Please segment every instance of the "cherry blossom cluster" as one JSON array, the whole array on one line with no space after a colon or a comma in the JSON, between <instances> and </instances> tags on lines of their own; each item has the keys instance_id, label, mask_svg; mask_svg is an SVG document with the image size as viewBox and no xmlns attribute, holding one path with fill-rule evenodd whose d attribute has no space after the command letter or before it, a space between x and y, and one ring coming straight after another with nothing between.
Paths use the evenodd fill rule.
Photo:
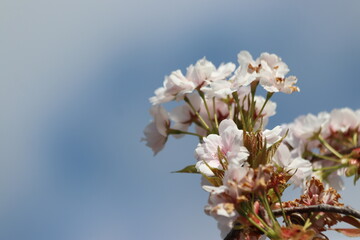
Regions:
<instances>
[{"instance_id":1,"label":"cherry blossom cluster","mask_svg":"<svg viewBox=\"0 0 360 240\"><path fill-rule=\"evenodd\" d=\"M354 111L348 108L342 109L333 109L330 113L322 112L317 115L310 114L298 117L294 122L283 126L285 128L290 130L284 142L290 147L292 156L300 156L307 159L312 162L314 174L325 181L325 183L339 190L345 188L341 176L353 176L355 182L359 179L360 159L359 150L360 141L359 137L360 131L360 110Z\"/></svg>"},{"instance_id":2,"label":"cherry blossom cluster","mask_svg":"<svg viewBox=\"0 0 360 240\"><path fill-rule=\"evenodd\" d=\"M294 122L266 130L268 119L276 113L276 104L270 100L274 93L281 92L288 94L299 91L296 77L288 75L289 67L276 54L262 53L255 61L248 51L241 51L238 55L238 67L233 63L221 64L218 68L204 57L188 67L183 75L182 70L177 70L166 76L162 87L158 88L150 99L152 120L145 129L143 140L156 154L163 149L170 135L177 138L187 135L198 137L199 142L195 149L195 163L176 172L201 174L202 180L202 188L209 193L209 200L204 212L216 219L223 239L258 239L266 237L273 239L323 239L324 232L337 223L343 221L359 228L360 223L356 218L338 213L328 213L326 209L310 210L323 204L329 207L343 207L337 200L341 197L334 188L341 189L342 185L340 175L354 176L355 181L359 178L360 160L360 152L358 134L360 127L360 111L353 111L349 109L336 109L329 113L321 113L316 116L310 114L297 118ZM291 185L301 187L305 194L293 201L282 202L282 194ZM183 102L168 112L162 105L170 101ZM341 232L348 236L353 235L360 236L360 229L352 229ZM266 91L266 97L257 95L257 90L260 86ZM292 212L291 208L302 209L299 213Z\"/></svg>"},{"instance_id":3,"label":"cherry blossom cluster","mask_svg":"<svg viewBox=\"0 0 360 240\"><path fill-rule=\"evenodd\" d=\"M154 105L150 111L154 118L153 122L149 124L145 130L145 140L148 146L153 149L154 154L158 153L163 147L169 135L176 135L179 137L186 133L191 124L195 123L196 133L201 137L207 136L210 133L216 133L217 124L225 119L231 119L240 112L236 111L236 102L240 102L243 110L251 113L259 125L261 122L265 126L269 117L275 115L276 103L268 100L274 92L280 92L291 93L300 89L294 85L298 80L293 76L285 77L289 70L288 66L276 54L263 53L255 61L248 51L242 51L238 55L239 68L233 63L221 64L217 69L213 63L204 58L197 61L195 65L190 65L187 69L185 77L180 70L173 71L169 76L166 76L162 87L158 88L155 92L155 96L150 98L150 102ZM169 113L159 104L174 101L184 100L185 104L177 107ZM258 83L269 93L266 99L261 96L255 96L255 91ZM240 116L236 116L239 121Z\"/></svg>"}]
</instances>

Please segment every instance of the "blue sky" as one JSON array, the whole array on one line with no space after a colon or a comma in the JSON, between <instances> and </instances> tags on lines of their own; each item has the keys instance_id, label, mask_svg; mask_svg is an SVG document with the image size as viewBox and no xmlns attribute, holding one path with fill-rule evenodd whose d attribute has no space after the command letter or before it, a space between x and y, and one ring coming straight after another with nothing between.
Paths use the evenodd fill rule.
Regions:
<instances>
[{"instance_id":1,"label":"blue sky","mask_svg":"<svg viewBox=\"0 0 360 240\"><path fill-rule=\"evenodd\" d=\"M215 221L202 212L208 196L201 190L198 176L170 174L170 172L194 162L193 153L197 139L187 138L176 141L171 138L165 149L156 156L140 141L143 129L150 120L148 99L171 71L185 68L205 56L216 64L235 60L239 50L248 50L255 56L265 51L278 54L289 65L291 72L299 78L300 93L291 95L279 94L273 98L278 103L277 115L270 120L270 127L293 120L297 115L344 107L359 108L360 70L358 63L360 35L360 2L355 0L342 1L250 1L236 0L222 1L208 0L184 1L72 0L55 1L41 0L5 0L1 2L0 27L0 134L0 239L24 239L83 240L144 239L220 239ZM359 208L357 188L350 184L343 196L345 202Z\"/></svg>"}]
</instances>

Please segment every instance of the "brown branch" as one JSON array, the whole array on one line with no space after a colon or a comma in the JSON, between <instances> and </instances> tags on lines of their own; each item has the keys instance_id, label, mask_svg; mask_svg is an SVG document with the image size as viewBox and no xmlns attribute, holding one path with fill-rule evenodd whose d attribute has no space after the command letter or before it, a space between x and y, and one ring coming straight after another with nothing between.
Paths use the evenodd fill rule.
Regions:
<instances>
[{"instance_id":1,"label":"brown branch","mask_svg":"<svg viewBox=\"0 0 360 240\"><path fill-rule=\"evenodd\" d=\"M322 212L327 212L343 214L348 216L352 216L356 218L360 219L360 212L348 206L343 206L343 207L324 204L323 204L318 205L305 206L297 207L285 208L283 209L285 213L285 214L300 213ZM274 215L278 217L283 215L281 209L276 209L278 210L273 210Z\"/></svg>"},{"instance_id":2,"label":"brown branch","mask_svg":"<svg viewBox=\"0 0 360 240\"><path fill-rule=\"evenodd\" d=\"M351 216L360 219L360 212L348 206L343 206L343 207L324 204L323 204L318 205L304 206L299 207L283 208L284 214L301 213L323 212L335 213L344 214L342 215ZM229 233L224 239L225 240L238 240L239 238L240 230L232 229ZM272 211L276 217L278 217L282 216L282 211L281 209L277 209Z\"/></svg>"}]
</instances>

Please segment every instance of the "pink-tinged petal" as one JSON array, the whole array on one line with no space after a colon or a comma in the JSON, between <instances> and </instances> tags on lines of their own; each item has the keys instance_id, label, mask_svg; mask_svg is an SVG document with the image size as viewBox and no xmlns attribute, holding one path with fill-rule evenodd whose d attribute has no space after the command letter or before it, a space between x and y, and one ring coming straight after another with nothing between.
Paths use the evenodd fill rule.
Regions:
<instances>
[{"instance_id":1,"label":"pink-tinged petal","mask_svg":"<svg viewBox=\"0 0 360 240\"><path fill-rule=\"evenodd\" d=\"M225 98L229 95L230 95L237 90L233 87L233 86L232 82L225 80L218 80L214 82L212 82L207 86L200 89L206 94L207 98L211 99L212 98L214 97L219 98Z\"/></svg>"},{"instance_id":2,"label":"pink-tinged petal","mask_svg":"<svg viewBox=\"0 0 360 240\"><path fill-rule=\"evenodd\" d=\"M162 87L155 90L155 96L149 98L149 100L153 105L157 105L163 103L171 101L175 98L173 97L175 96L169 95L166 93L166 89L163 87Z\"/></svg>"},{"instance_id":3,"label":"pink-tinged petal","mask_svg":"<svg viewBox=\"0 0 360 240\"><path fill-rule=\"evenodd\" d=\"M276 76L279 77L284 77L289 71L289 69L287 65L283 62L282 61L280 57L279 57L275 54L270 54L266 52L264 53L262 53L257 61L264 62L272 69L274 69L276 72Z\"/></svg>"},{"instance_id":4,"label":"pink-tinged petal","mask_svg":"<svg viewBox=\"0 0 360 240\"><path fill-rule=\"evenodd\" d=\"M224 155L229 164L233 164L242 165L246 160L249 155L248 151L243 145L243 132L237 128L236 124L231 120L224 120L220 123L219 130L219 135L213 134L208 135L206 138L203 138L203 143L200 143L195 150L195 155L198 160L197 167L199 171L206 175L209 174L208 168L204 168L203 164L207 164L213 168L222 169L222 165L219 158L219 150L223 156Z\"/></svg>"},{"instance_id":5,"label":"pink-tinged petal","mask_svg":"<svg viewBox=\"0 0 360 240\"><path fill-rule=\"evenodd\" d=\"M167 132L170 125L170 121L168 112L160 105L154 105L150 110L151 115L154 117L154 121L159 133L166 137L168 136Z\"/></svg>"},{"instance_id":6,"label":"pink-tinged petal","mask_svg":"<svg viewBox=\"0 0 360 240\"><path fill-rule=\"evenodd\" d=\"M334 109L330 114L329 128L333 131L337 131L344 132L348 131L350 129L354 129L358 127L360 123L360 119L359 118L355 113L354 111L348 108L344 108L342 109Z\"/></svg>"},{"instance_id":7,"label":"pink-tinged petal","mask_svg":"<svg viewBox=\"0 0 360 240\"><path fill-rule=\"evenodd\" d=\"M223 63L219 66L217 70L211 73L210 78L211 81L225 80L228 77L233 73L236 67L234 63L228 62L230 63L223 64Z\"/></svg>"},{"instance_id":8,"label":"pink-tinged petal","mask_svg":"<svg viewBox=\"0 0 360 240\"><path fill-rule=\"evenodd\" d=\"M154 119L153 120L150 124L148 124L144 131L145 138L142 138L142 141L147 141L146 145L153 149L154 155L158 153L164 146L167 140L168 135L167 132L170 126L170 120L168 114L164 108L160 105L154 105L150 110L150 112Z\"/></svg>"},{"instance_id":9,"label":"pink-tinged petal","mask_svg":"<svg viewBox=\"0 0 360 240\"><path fill-rule=\"evenodd\" d=\"M169 115L171 120L177 123L182 123L187 122L191 119L191 115L192 111L190 107L187 105L181 105L183 106L179 106L173 109Z\"/></svg>"},{"instance_id":10,"label":"pink-tinged petal","mask_svg":"<svg viewBox=\"0 0 360 240\"><path fill-rule=\"evenodd\" d=\"M234 121L230 119L226 119L222 121L221 122L219 125L219 134L221 135L227 128L236 129L237 129L237 127Z\"/></svg>"},{"instance_id":11,"label":"pink-tinged petal","mask_svg":"<svg viewBox=\"0 0 360 240\"><path fill-rule=\"evenodd\" d=\"M274 54L264 53L256 60L261 62L258 76L260 81L260 85L269 92L283 92L289 94L295 91L300 91L300 89L293 85L297 82L297 78L293 76L285 77L289 70L288 66L283 62L282 62L281 58Z\"/></svg>"},{"instance_id":12,"label":"pink-tinged petal","mask_svg":"<svg viewBox=\"0 0 360 240\"><path fill-rule=\"evenodd\" d=\"M245 68L248 68L248 65L251 64L254 68L256 64L257 65L253 59L252 55L247 51L242 51L236 56L238 57L238 61L240 65L241 66Z\"/></svg>"},{"instance_id":13,"label":"pink-tinged petal","mask_svg":"<svg viewBox=\"0 0 360 240\"><path fill-rule=\"evenodd\" d=\"M159 132L154 122L150 122L152 123L148 124L144 131L145 138L142 138L142 141L146 141L146 146L150 147L153 151L155 156L159 151L161 151L162 150L167 140L167 137L166 137L159 133Z\"/></svg>"},{"instance_id":14,"label":"pink-tinged petal","mask_svg":"<svg viewBox=\"0 0 360 240\"><path fill-rule=\"evenodd\" d=\"M250 85L253 81L257 80L258 74L255 72L250 73L246 70L248 69L239 68L237 69L234 76L229 80L232 80L234 83L234 88L239 88L241 87Z\"/></svg>"},{"instance_id":15,"label":"pink-tinged petal","mask_svg":"<svg viewBox=\"0 0 360 240\"><path fill-rule=\"evenodd\" d=\"M180 98L185 94L190 93L195 89L195 87L194 83L190 81L186 78L185 77L180 70L179 70L172 72L170 76L165 77L164 86L166 90L166 93L175 97Z\"/></svg>"},{"instance_id":16,"label":"pink-tinged petal","mask_svg":"<svg viewBox=\"0 0 360 240\"><path fill-rule=\"evenodd\" d=\"M187 69L187 71L186 78L194 84L195 88L204 84L205 84L208 79L210 79L212 73L216 71L216 67L209 61L205 59L205 57L197 61L195 65L190 65Z\"/></svg>"},{"instance_id":17,"label":"pink-tinged petal","mask_svg":"<svg viewBox=\"0 0 360 240\"><path fill-rule=\"evenodd\" d=\"M271 130L266 129L263 133L263 135L267 142L267 145L268 147L272 145L281 139L283 137L279 134L282 132L282 128L280 126L276 126Z\"/></svg>"},{"instance_id":18,"label":"pink-tinged petal","mask_svg":"<svg viewBox=\"0 0 360 240\"><path fill-rule=\"evenodd\" d=\"M155 96L150 98L150 102L155 105L158 104L163 103L174 100L182 100L185 94L191 93L195 88L195 87L194 83L190 81L184 76L180 70L177 70L172 72L169 76L166 76L163 85L163 87L159 88L155 91Z\"/></svg>"},{"instance_id":19,"label":"pink-tinged petal","mask_svg":"<svg viewBox=\"0 0 360 240\"><path fill-rule=\"evenodd\" d=\"M256 70L258 67L259 63L256 63L253 59L250 53L246 51L241 51L238 55L238 61L240 65L240 67L236 70L235 74L231 79L238 88L242 86L247 86L257 79L258 75L257 71Z\"/></svg>"},{"instance_id":20,"label":"pink-tinged petal","mask_svg":"<svg viewBox=\"0 0 360 240\"><path fill-rule=\"evenodd\" d=\"M229 169L225 172L225 177L224 175L223 183L226 184L230 181L239 182L245 177L249 169L248 167L244 167L236 165L230 165Z\"/></svg>"},{"instance_id":21,"label":"pink-tinged petal","mask_svg":"<svg viewBox=\"0 0 360 240\"><path fill-rule=\"evenodd\" d=\"M278 148L272 160L274 162L281 167L283 167L283 168L289 165L291 160L291 155L290 151L287 146L283 143L278 147Z\"/></svg>"},{"instance_id":22,"label":"pink-tinged petal","mask_svg":"<svg viewBox=\"0 0 360 240\"><path fill-rule=\"evenodd\" d=\"M293 159L290 164L284 169L289 170L290 175L291 174L293 174L292 178L289 180L292 181L296 186L300 186L303 185L304 181L310 177L312 173L312 164L307 160L306 160L299 157L294 159Z\"/></svg>"}]
</instances>

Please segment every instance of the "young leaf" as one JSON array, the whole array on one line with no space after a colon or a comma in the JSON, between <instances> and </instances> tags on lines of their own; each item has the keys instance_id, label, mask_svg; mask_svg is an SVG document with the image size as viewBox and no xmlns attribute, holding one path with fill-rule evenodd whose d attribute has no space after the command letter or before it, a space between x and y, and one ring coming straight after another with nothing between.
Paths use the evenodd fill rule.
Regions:
<instances>
[{"instance_id":1,"label":"young leaf","mask_svg":"<svg viewBox=\"0 0 360 240\"><path fill-rule=\"evenodd\" d=\"M343 216L341 219L341 221L345 222L351 225L360 229L360 221L355 218L351 216Z\"/></svg>"},{"instance_id":2,"label":"young leaf","mask_svg":"<svg viewBox=\"0 0 360 240\"><path fill-rule=\"evenodd\" d=\"M349 237L360 237L360 229L331 229L334 230L343 234Z\"/></svg>"},{"instance_id":3,"label":"young leaf","mask_svg":"<svg viewBox=\"0 0 360 240\"><path fill-rule=\"evenodd\" d=\"M173 171L172 173L199 173L196 168L195 165L189 165L182 169L177 171Z\"/></svg>"}]
</instances>

